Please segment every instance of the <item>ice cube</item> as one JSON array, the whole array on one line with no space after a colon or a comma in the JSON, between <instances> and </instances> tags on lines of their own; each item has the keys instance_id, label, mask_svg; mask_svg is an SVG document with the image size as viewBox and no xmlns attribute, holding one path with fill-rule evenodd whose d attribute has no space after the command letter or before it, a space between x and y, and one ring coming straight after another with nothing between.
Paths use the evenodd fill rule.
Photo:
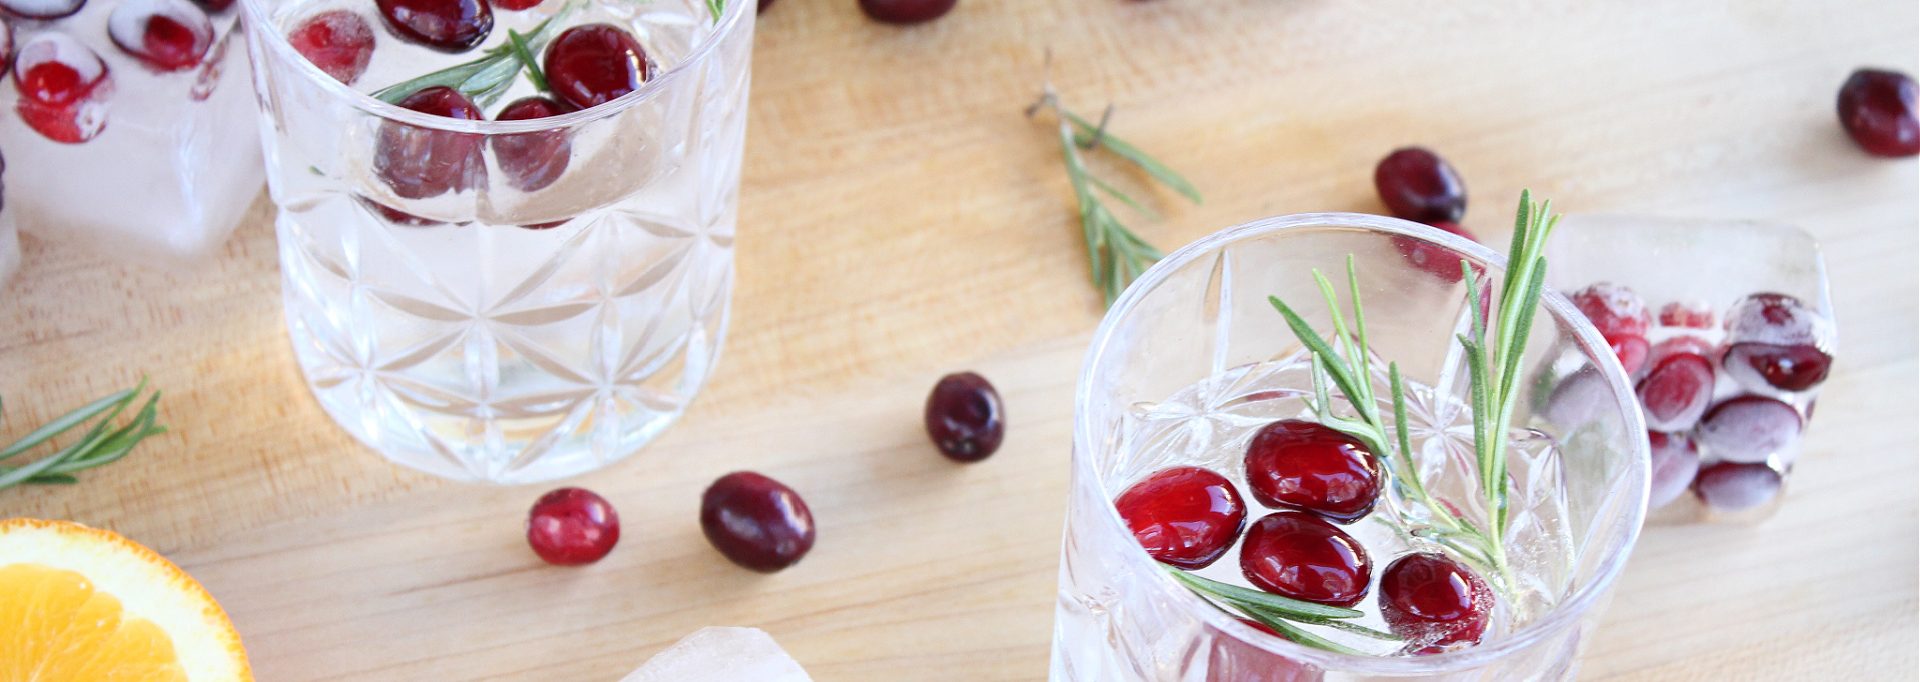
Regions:
<instances>
[{"instance_id":1,"label":"ice cube","mask_svg":"<svg viewBox=\"0 0 1920 682\"><path fill-rule=\"evenodd\" d=\"M641 667L624 678L621 682L811 682L811 678L766 632L753 628L728 627L705 627L685 637L651 658Z\"/></svg>"}]
</instances>

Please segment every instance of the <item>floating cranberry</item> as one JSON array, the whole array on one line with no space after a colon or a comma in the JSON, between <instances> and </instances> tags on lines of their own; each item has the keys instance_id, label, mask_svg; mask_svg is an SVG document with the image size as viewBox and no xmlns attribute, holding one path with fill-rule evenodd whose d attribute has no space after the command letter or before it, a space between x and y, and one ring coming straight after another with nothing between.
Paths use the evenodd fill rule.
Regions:
<instances>
[{"instance_id":1,"label":"floating cranberry","mask_svg":"<svg viewBox=\"0 0 1920 682\"><path fill-rule=\"evenodd\" d=\"M484 162L480 155L480 136L476 134L427 129L387 120L380 125L374 166L377 173L398 196L409 199L423 199L484 184ZM457 90L444 86L433 86L414 93L400 102L401 107L419 112L461 120L485 120L481 110Z\"/></svg>"},{"instance_id":2,"label":"floating cranberry","mask_svg":"<svg viewBox=\"0 0 1920 682\"><path fill-rule=\"evenodd\" d=\"M1884 157L1902 157L1920 154L1920 108L1916 102L1920 95L1914 79L1906 74L1887 70L1859 69L1852 73L1840 90L1837 103L1838 116L1844 129L1861 148L1871 154Z\"/></svg>"},{"instance_id":3,"label":"floating cranberry","mask_svg":"<svg viewBox=\"0 0 1920 682\"><path fill-rule=\"evenodd\" d=\"M744 471L731 473L715 481L704 493L700 518L703 531L711 544L736 565L766 573L779 571L799 561L811 548L815 539L815 527L810 511L799 495L782 483L757 473Z\"/></svg>"},{"instance_id":4,"label":"floating cranberry","mask_svg":"<svg viewBox=\"0 0 1920 682\"><path fill-rule=\"evenodd\" d=\"M107 114L105 100L111 89L108 68L98 55L77 40L59 32L46 31L33 36L20 46L14 61L13 80L21 96L16 105L16 110L26 124L50 140L70 144L84 142L103 132Z\"/></svg>"},{"instance_id":5,"label":"floating cranberry","mask_svg":"<svg viewBox=\"0 0 1920 682\"><path fill-rule=\"evenodd\" d=\"M545 49L544 69L553 93L562 101L582 109L604 104L636 90L650 77L650 63L642 46L629 32L611 24L596 23L572 27L561 34Z\"/></svg>"},{"instance_id":6,"label":"floating cranberry","mask_svg":"<svg viewBox=\"0 0 1920 682\"><path fill-rule=\"evenodd\" d=\"M1363 547L1339 528L1316 516L1302 512L1280 511L1264 517L1250 527L1241 546L1240 564L1244 575L1256 587L1286 597L1336 606L1352 606L1364 598L1370 586L1371 563Z\"/></svg>"},{"instance_id":7,"label":"floating cranberry","mask_svg":"<svg viewBox=\"0 0 1920 682\"><path fill-rule=\"evenodd\" d=\"M490 4L493 8L514 11L522 11L538 6L542 0L491 0Z\"/></svg>"},{"instance_id":8,"label":"floating cranberry","mask_svg":"<svg viewBox=\"0 0 1920 682\"><path fill-rule=\"evenodd\" d=\"M1803 424L1800 415L1789 404L1767 397L1749 395L1732 398L1712 406L1695 430L1695 440L1715 458L1739 463L1760 463L1777 453L1787 456L1800 435Z\"/></svg>"},{"instance_id":9,"label":"floating cranberry","mask_svg":"<svg viewBox=\"0 0 1920 682\"><path fill-rule=\"evenodd\" d=\"M1213 638L1207 661L1205 682L1322 682L1325 674L1314 666L1267 651L1254 643L1229 636ZM1265 636L1288 639L1285 635L1260 622L1245 618L1237 619Z\"/></svg>"},{"instance_id":10,"label":"floating cranberry","mask_svg":"<svg viewBox=\"0 0 1920 682\"><path fill-rule=\"evenodd\" d=\"M401 37L439 51L455 53L469 50L483 42L489 35L494 23L490 7L485 0L376 0L376 6L389 27Z\"/></svg>"},{"instance_id":11,"label":"floating cranberry","mask_svg":"<svg viewBox=\"0 0 1920 682\"><path fill-rule=\"evenodd\" d=\"M956 6L958 0L859 0L859 7L871 18L878 21L895 24L914 24L933 20L945 15Z\"/></svg>"},{"instance_id":12,"label":"floating cranberry","mask_svg":"<svg viewBox=\"0 0 1920 682\"><path fill-rule=\"evenodd\" d=\"M1715 314L1710 305L1703 301L1690 300L1670 302L1660 308L1658 315L1660 325L1698 329L1712 329L1715 324Z\"/></svg>"},{"instance_id":13,"label":"floating cranberry","mask_svg":"<svg viewBox=\"0 0 1920 682\"><path fill-rule=\"evenodd\" d=\"M939 380L927 398L924 410L924 425L929 435L943 455L955 461L972 462L984 459L996 452L1004 437L1005 425L1004 407L999 395L990 382L976 373L964 372L946 375Z\"/></svg>"},{"instance_id":14,"label":"floating cranberry","mask_svg":"<svg viewBox=\"0 0 1920 682\"><path fill-rule=\"evenodd\" d=\"M1464 184L1451 166L1434 152L1421 147L1406 147L1395 150L1377 164L1374 175L1374 183L1379 196L1394 216L1422 223L1458 222L1464 214L1467 201Z\"/></svg>"},{"instance_id":15,"label":"floating cranberry","mask_svg":"<svg viewBox=\"0 0 1920 682\"><path fill-rule=\"evenodd\" d=\"M1196 570L1210 565L1226 552L1238 538L1246 518L1246 508L1234 486L1220 474L1199 467L1177 467L1159 471L1134 484L1115 499L1116 509L1143 548L1157 561L1187 570Z\"/></svg>"},{"instance_id":16,"label":"floating cranberry","mask_svg":"<svg viewBox=\"0 0 1920 682\"><path fill-rule=\"evenodd\" d=\"M1651 460L1651 483L1649 491L1649 508L1659 508L1675 500L1688 489L1700 467L1700 459L1697 448L1690 438L1683 433L1648 432Z\"/></svg>"},{"instance_id":17,"label":"floating cranberry","mask_svg":"<svg viewBox=\"0 0 1920 682\"><path fill-rule=\"evenodd\" d=\"M1362 517L1371 511L1379 495L1380 485L1379 463L1376 456L1359 440L1317 422L1290 419L1275 422L1264 427L1249 442L1244 458L1249 486L1255 499L1269 507L1283 507L1316 513L1336 522L1349 523Z\"/></svg>"},{"instance_id":18,"label":"floating cranberry","mask_svg":"<svg viewBox=\"0 0 1920 682\"><path fill-rule=\"evenodd\" d=\"M1652 320L1641 298L1629 288L1607 282L1599 282L1577 292L1571 298L1572 302L1594 325L1612 348L1628 375L1636 373L1643 366L1650 347L1645 337Z\"/></svg>"},{"instance_id":19,"label":"floating cranberry","mask_svg":"<svg viewBox=\"0 0 1920 682\"><path fill-rule=\"evenodd\" d=\"M366 71L376 41L369 23L356 13L346 10L332 10L317 14L305 20L288 34L288 40L293 48L317 67L343 84L351 85Z\"/></svg>"},{"instance_id":20,"label":"floating cranberry","mask_svg":"<svg viewBox=\"0 0 1920 682\"><path fill-rule=\"evenodd\" d=\"M1681 431L1691 428L1701 417L1711 400L1714 386L1713 365L1706 357L1690 353L1675 353L1663 359L1638 384L1637 391L1649 429L1660 431Z\"/></svg>"},{"instance_id":21,"label":"floating cranberry","mask_svg":"<svg viewBox=\"0 0 1920 682\"><path fill-rule=\"evenodd\" d=\"M213 28L210 20L200 8L185 0L121 0L108 17L108 33L115 45L149 66L161 71L175 71L197 66L213 43Z\"/></svg>"},{"instance_id":22,"label":"floating cranberry","mask_svg":"<svg viewBox=\"0 0 1920 682\"><path fill-rule=\"evenodd\" d=\"M1781 488L1782 476L1765 464L1750 463L1720 462L1701 468L1692 486L1696 496L1710 507L1724 511L1739 511L1758 507L1774 499Z\"/></svg>"},{"instance_id":23,"label":"floating cranberry","mask_svg":"<svg viewBox=\"0 0 1920 682\"><path fill-rule=\"evenodd\" d=\"M1455 646L1477 643L1485 632L1494 596L1485 581L1472 571L1449 557L1436 553L1415 553L1400 557L1388 565L1381 577L1381 614L1393 632L1409 642L1414 654L1435 654Z\"/></svg>"},{"instance_id":24,"label":"floating cranberry","mask_svg":"<svg viewBox=\"0 0 1920 682\"><path fill-rule=\"evenodd\" d=\"M1429 273L1445 282L1458 282L1462 279L1461 255L1444 247L1410 237L1396 236L1391 239L1396 250L1409 265ZM1431 222L1431 227L1462 237L1470 241L1478 241L1473 234L1455 222Z\"/></svg>"},{"instance_id":25,"label":"floating cranberry","mask_svg":"<svg viewBox=\"0 0 1920 682\"><path fill-rule=\"evenodd\" d=\"M1832 360L1829 354L1810 344L1782 345L1759 343L1737 343L1730 347L1723 363L1729 374L1742 384L1757 390L1763 385L1786 391L1801 391L1810 389L1822 383L1827 376Z\"/></svg>"},{"instance_id":26,"label":"floating cranberry","mask_svg":"<svg viewBox=\"0 0 1920 682\"><path fill-rule=\"evenodd\" d=\"M0 8L20 18L40 20L58 19L78 12L85 4L86 0L0 0Z\"/></svg>"},{"instance_id":27,"label":"floating cranberry","mask_svg":"<svg viewBox=\"0 0 1920 682\"><path fill-rule=\"evenodd\" d=\"M532 192L545 188L559 178L569 164L570 144L568 132L562 129L535 132L495 135L490 141L501 169L512 186L523 191ZM541 119L564 114L572 109L546 97L526 97L510 103L495 117L500 121Z\"/></svg>"},{"instance_id":28,"label":"floating cranberry","mask_svg":"<svg viewBox=\"0 0 1920 682\"><path fill-rule=\"evenodd\" d=\"M527 541L537 555L550 564L569 566L593 563L606 556L618 542L620 534L619 516L607 501L593 492L579 488L568 487L550 491L537 500L530 510L527 525Z\"/></svg>"}]
</instances>

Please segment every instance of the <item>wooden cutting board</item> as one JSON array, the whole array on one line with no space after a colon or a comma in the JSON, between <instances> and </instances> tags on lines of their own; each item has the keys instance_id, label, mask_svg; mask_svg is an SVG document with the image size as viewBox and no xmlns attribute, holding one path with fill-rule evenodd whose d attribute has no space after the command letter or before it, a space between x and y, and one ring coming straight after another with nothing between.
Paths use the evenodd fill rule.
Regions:
<instances>
[{"instance_id":1,"label":"wooden cutting board","mask_svg":"<svg viewBox=\"0 0 1920 682\"><path fill-rule=\"evenodd\" d=\"M866 22L851 0L780 0L759 27L733 327L717 374L685 420L632 460L570 482L599 490L620 508L624 540L609 559L583 570L544 567L525 548L520 524L541 487L497 488L447 483L388 465L331 424L306 393L285 341L270 209L263 198L217 260L174 269L130 269L64 245L27 238L24 271L0 296L0 385L8 439L73 406L150 374L172 432L74 486L0 491L0 514L66 518L119 530L177 559L222 600L242 632L261 679L611 679L703 624L764 627L821 680L1039 679L1046 671L1069 444L1072 379L1099 312L1051 129L1020 115L1039 87L1043 50L1054 52L1053 78L1070 105L1090 114L1113 102L1113 129L1187 173L1208 197L1195 207L1119 168L1108 175L1148 197L1165 217L1130 223L1166 249L1261 215L1323 210L1373 211L1371 164L1396 145L1427 144L1453 160L1473 192L1467 227L1496 232L1523 185L1574 211L1766 220L1801 225L1824 241L1843 346L1782 513L1756 527L1662 526L1648 530L1584 659L1582 676L1595 679L1914 679L1920 512L1916 505L1920 217L1915 160L1875 160L1855 151L1834 122L1833 94L1850 69L1867 63L1915 72L1920 10L1909 0L1812 5L1774 0L1733 3L1459 3L1287 0L966 0L941 22L903 29ZM748 467L785 480L806 495L821 526L818 546L794 569L768 577L732 568L705 545L695 523L698 493L718 474ZM1012 417L1004 450L981 465L950 465L924 441L918 406L935 377L976 368L1000 384Z\"/></svg>"}]
</instances>

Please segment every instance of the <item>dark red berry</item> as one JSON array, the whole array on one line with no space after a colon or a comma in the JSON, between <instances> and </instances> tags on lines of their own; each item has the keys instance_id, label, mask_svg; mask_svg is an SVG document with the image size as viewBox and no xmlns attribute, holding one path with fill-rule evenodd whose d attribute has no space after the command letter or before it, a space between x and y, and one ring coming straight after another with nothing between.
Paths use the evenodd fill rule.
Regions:
<instances>
[{"instance_id":1,"label":"dark red berry","mask_svg":"<svg viewBox=\"0 0 1920 682\"><path fill-rule=\"evenodd\" d=\"M1394 151L1378 163L1375 170L1374 181L1378 194L1394 216L1409 220L1430 224L1444 222L1457 223L1465 213L1467 200L1464 185L1456 172L1446 161L1431 151L1420 147L1405 147Z\"/></svg>"},{"instance_id":2,"label":"dark red berry","mask_svg":"<svg viewBox=\"0 0 1920 682\"><path fill-rule=\"evenodd\" d=\"M184 0L124 0L108 15L108 35L119 48L157 70L172 71L193 67L200 63L212 45L214 35L211 21L200 8Z\"/></svg>"},{"instance_id":3,"label":"dark red berry","mask_svg":"<svg viewBox=\"0 0 1920 682\"><path fill-rule=\"evenodd\" d=\"M1799 438L1803 424L1802 419L1792 406L1776 399L1760 396L1749 395L1730 398L1711 407L1694 432L1694 440L1707 450L1713 458L1745 463L1763 463L1776 454L1786 454Z\"/></svg>"},{"instance_id":4,"label":"dark red berry","mask_svg":"<svg viewBox=\"0 0 1920 682\"><path fill-rule=\"evenodd\" d=\"M1781 488L1782 478L1780 474L1765 464L1752 463L1721 462L1701 468L1693 484L1693 489L1697 497L1710 507L1724 511L1738 511L1758 507L1774 499Z\"/></svg>"},{"instance_id":5,"label":"dark red berry","mask_svg":"<svg viewBox=\"0 0 1920 682\"><path fill-rule=\"evenodd\" d=\"M76 39L59 32L45 31L32 37L20 46L13 62L13 81L21 96L16 103L16 111L27 125L50 140L68 144L85 142L100 134L106 125L106 99L111 90L111 79L106 65L97 54Z\"/></svg>"},{"instance_id":6,"label":"dark red berry","mask_svg":"<svg viewBox=\"0 0 1920 682\"><path fill-rule=\"evenodd\" d=\"M1781 345L1761 343L1737 343L1730 346L1722 363L1729 373L1742 383L1754 388L1760 383L1785 391L1801 391L1810 389L1822 383L1827 376L1832 359L1829 354L1810 344Z\"/></svg>"},{"instance_id":7,"label":"dark red berry","mask_svg":"<svg viewBox=\"0 0 1920 682\"><path fill-rule=\"evenodd\" d=\"M1649 508L1659 508L1675 500L1690 487L1700 467L1700 459L1697 448L1688 435L1681 433L1648 432L1651 460L1651 482L1648 498Z\"/></svg>"},{"instance_id":8,"label":"dark red berry","mask_svg":"<svg viewBox=\"0 0 1920 682\"><path fill-rule=\"evenodd\" d=\"M564 102L583 109L606 103L638 89L650 76L650 64L640 43L628 32L612 24L596 23L572 27L561 34L545 49L544 69L553 93Z\"/></svg>"},{"instance_id":9,"label":"dark red berry","mask_svg":"<svg viewBox=\"0 0 1920 682\"><path fill-rule=\"evenodd\" d=\"M403 38L443 52L462 52L477 46L487 38L494 24L490 7L485 0L376 0L377 8L391 30Z\"/></svg>"},{"instance_id":10,"label":"dark red berry","mask_svg":"<svg viewBox=\"0 0 1920 682\"><path fill-rule=\"evenodd\" d=\"M1886 70L1860 69L1852 73L1840 90L1837 103L1838 116L1844 129L1862 149L1873 155L1887 157L1905 157L1920 154L1920 106L1915 101L1920 98L1920 89L1913 78L1903 73Z\"/></svg>"},{"instance_id":11,"label":"dark red berry","mask_svg":"<svg viewBox=\"0 0 1920 682\"><path fill-rule=\"evenodd\" d=\"M1651 324L1651 318L1642 299L1629 288L1607 282L1598 282L1571 295L1571 301L1593 324L1612 348L1628 375L1636 374L1645 362L1651 347L1644 336Z\"/></svg>"},{"instance_id":12,"label":"dark red berry","mask_svg":"<svg viewBox=\"0 0 1920 682\"><path fill-rule=\"evenodd\" d=\"M944 455L956 461L969 462L983 460L998 450L1005 433L1005 413L999 394L985 378L970 371L943 376L928 396L924 413L924 423L930 437Z\"/></svg>"},{"instance_id":13,"label":"dark red berry","mask_svg":"<svg viewBox=\"0 0 1920 682\"><path fill-rule=\"evenodd\" d=\"M1461 255L1447 248L1409 237L1396 236L1392 240L1396 250L1407 263L1446 282L1459 282L1462 278ZM1443 221L1429 224L1435 228L1462 237L1470 241L1478 241L1473 234L1456 223Z\"/></svg>"},{"instance_id":14,"label":"dark red berry","mask_svg":"<svg viewBox=\"0 0 1920 682\"><path fill-rule=\"evenodd\" d=\"M734 472L717 480L704 492L700 519L703 531L711 544L735 564L760 572L776 572L798 562L811 548L815 539L815 527L810 511L799 495L782 483L754 472Z\"/></svg>"},{"instance_id":15,"label":"dark red berry","mask_svg":"<svg viewBox=\"0 0 1920 682\"><path fill-rule=\"evenodd\" d=\"M1675 301L1662 306L1657 315L1660 325L1700 329L1709 329L1714 327L1716 321L1713 309L1705 301Z\"/></svg>"},{"instance_id":16,"label":"dark red berry","mask_svg":"<svg viewBox=\"0 0 1920 682\"><path fill-rule=\"evenodd\" d=\"M360 15L348 10L330 10L306 19L288 34L288 40L294 49L327 74L344 84L352 85L366 70L374 48L375 38L370 26Z\"/></svg>"},{"instance_id":17,"label":"dark red berry","mask_svg":"<svg viewBox=\"0 0 1920 682\"><path fill-rule=\"evenodd\" d=\"M500 9L512 11L522 11L538 6L542 0L491 0L490 4L496 9Z\"/></svg>"},{"instance_id":18,"label":"dark red berry","mask_svg":"<svg viewBox=\"0 0 1920 682\"><path fill-rule=\"evenodd\" d=\"M1370 586L1371 563L1363 547L1343 531L1319 517L1301 512L1279 511L1262 518L1250 527L1241 546L1240 564L1244 575L1255 587L1286 597L1336 606L1351 606L1364 599Z\"/></svg>"},{"instance_id":19,"label":"dark red berry","mask_svg":"<svg viewBox=\"0 0 1920 682\"><path fill-rule=\"evenodd\" d=\"M217 13L226 10L233 4L234 0L195 0L195 2L208 11Z\"/></svg>"},{"instance_id":20,"label":"dark red berry","mask_svg":"<svg viewBox=\"0 0 1920 682\"><path fill-rule=\"evenodd\" d=\"M1644 410L1644 416L1649 429L1660 431L1683 431L1692 427L1705 411L1712 398L1715 377L1712 363L1705 356L1689 353L1674 353L1662 359L1637 385L1637 393Z\"/></svg>"},{"instance_id":21,"label":"dark red berry","mask_svg":"<svg viewBox=\"0 0 1920 682\"><path fill-rule=\"evenodd\" d=\"M1317 422L1289 419L1264 426L1249 442L1244 458L1249 487L1256 500L1269 507L1283 507L1316 513L1336 522L1349 523L1364 516L1372 510L1380 491L1379 463L1376 456L1359 440Z\"/></svg>"},{"instance_id":22,"label":"dark red berry","mask_svg":"<svg viewBox=\"0 0 1920 682\"><path fill-rule=\"evenodd\" d=\"M0 9L18 17L27 19L44 20L57 19L77 13L85 4L87 0L0 0Z\"/></svg>"},{"instance_id":23,"label":"dark red berry","mask_svg":"<svg viewBox=\"0 0 1920 682\"><path fill-rule=\"evenodd\" d=\"M480 137L476 134L427 129L387 120L380 125L374 166L377 173L398 196L409 199L423 199L484 184L484 163L480 154ZM485 120L482 111L462 94L450 87L434 86L419 91L402 100L400 106L414 111L461 120Z\"/></svg>"},{"instance_id":24,"label":"dark red berry","mask_svg":"<svg viewBox=\"0 0 1920 682\"><path fill-rule=\"evenodd\" d=\"M1439 653L1457 645L1477 643L1485 632L1494 596L1485 581L1472 571L1451 558L1437 553L1415 553L1398 558L1387 566L1381 577L1381 613L1392 631L1408 641L1415 654Z\"/></svg>"},{"instance_id":25,"label":"dark red berry","mask_svg":"<svg viewBox=\"0 0 1920 682\"><path fill-rule=\"evenodd\" d=\"M593 563L606 556L618 542L620 534L619 518L613 507L602 497L586 489L568 487L554 490L542 496L531 508L527 524L527 541L537 555L550 564L571 566Z\"/></svg>"},{"instance_id":26,"label":"dark red berry","mask_svg":"<svg viewBox=\"0 0 1920 682\"><path fill-rule=\"evenodd\" d=\"M878 21L895 24L910 24L930 21L946 14L956 6L958 0L859 0L859 7L871 18Z\"/></svg>"},{"instance_id":27,"label":"dark red berry","mask_svg":"<svg viewBox=\"0 0 1920 682\"><path fill-rule=\"evenodd\" d=\"M522 191L531 192L545 188L558 179L568 166L571 148L568 131L561 129L536 132L495 135L490 141L500 166L509 184ZM551 99L535 96L520 99L506 105L495 118L500 121L541 119L560 115L572 110L565 105Z\"/></svg>"},{"instance_id":28,"label":"dark red berry","mask_svg":"<svg viewBox=\"0 0 1920 682\"><path fill-rule=\"evenodd\" d=\"M1233 485L1220 474L1199 467L1178 467L1159 471L1129 487L1115 501L1116 510L1144 549L1159 562L1189 570L1195 570L1210 565L1226 552L1238 538L1246 517L1245 506Z\"/></svg>"}]
</instances>

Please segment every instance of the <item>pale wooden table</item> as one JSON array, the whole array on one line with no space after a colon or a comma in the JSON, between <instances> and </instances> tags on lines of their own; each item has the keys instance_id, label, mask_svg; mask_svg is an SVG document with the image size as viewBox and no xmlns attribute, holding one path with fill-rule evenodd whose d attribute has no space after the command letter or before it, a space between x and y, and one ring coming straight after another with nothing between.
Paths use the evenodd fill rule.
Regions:
<instances>
[{"instance_id":1,"label":"pale wooden table","mask_svg":"<svg viewBox=\"0 0 1920 682\"><path fill-rule=\"evenodd\" d=\"M1080 110L1118 104L1114 128L1188 173L1209 197L1200 208L1156 192L1166 218L1134 225L1164 248L1257 216L1316 210L1379 211L1369 183L1372 163L1394 146L1421 142L1449 156L1473 190L1468 226L1498 226L1525 185L1571 209L1798 223L1825 242L1844 347L1783 512L1758 527L1656 527L1646 533L1582 667L1594 679L1915 679L1917 598L1916 255L1920 250L1916 162L1874 160L1852 149L1833 120L1835 88L1857 64L1916 70L1918 10L1912 1L1827 2L1483 3L1172 0L966 0L944 21L904 30L865 22L850 0L781 0L760 25L731 335L718 374L683 422L633 460L578 480L618 504L626 536L615 554L589 569L546 568L523 546L522 514L542 489L452 485L388 465L333 426L305 392L285 342L269 208L263 199L220 259L190 271L126 270L62 246L28 240L24 273L0 295L0 390L9 400L5 437L147 373L167 391L162 414L174 431L77 486L0 492L0 514L66 518L117 529L179 560L226 604L263 679L612 679L696 626L726 624L765 627L821 680L1036 679L1045 676L1069 442L1071 380L1098 314L1051 129L1019 115L1037 89L1043 47L1055 51L1054 81ZM731 568L703 542L695 521L698 492L718 474L744 467L775 475L803 491L818 516L820 541L804 563L771 577ZM978 368L1002 387L1013 424L1003 451L982 465L956 466L935 455L920 429L919 402L939 373Z\"/></svg>"}]
</instances>

